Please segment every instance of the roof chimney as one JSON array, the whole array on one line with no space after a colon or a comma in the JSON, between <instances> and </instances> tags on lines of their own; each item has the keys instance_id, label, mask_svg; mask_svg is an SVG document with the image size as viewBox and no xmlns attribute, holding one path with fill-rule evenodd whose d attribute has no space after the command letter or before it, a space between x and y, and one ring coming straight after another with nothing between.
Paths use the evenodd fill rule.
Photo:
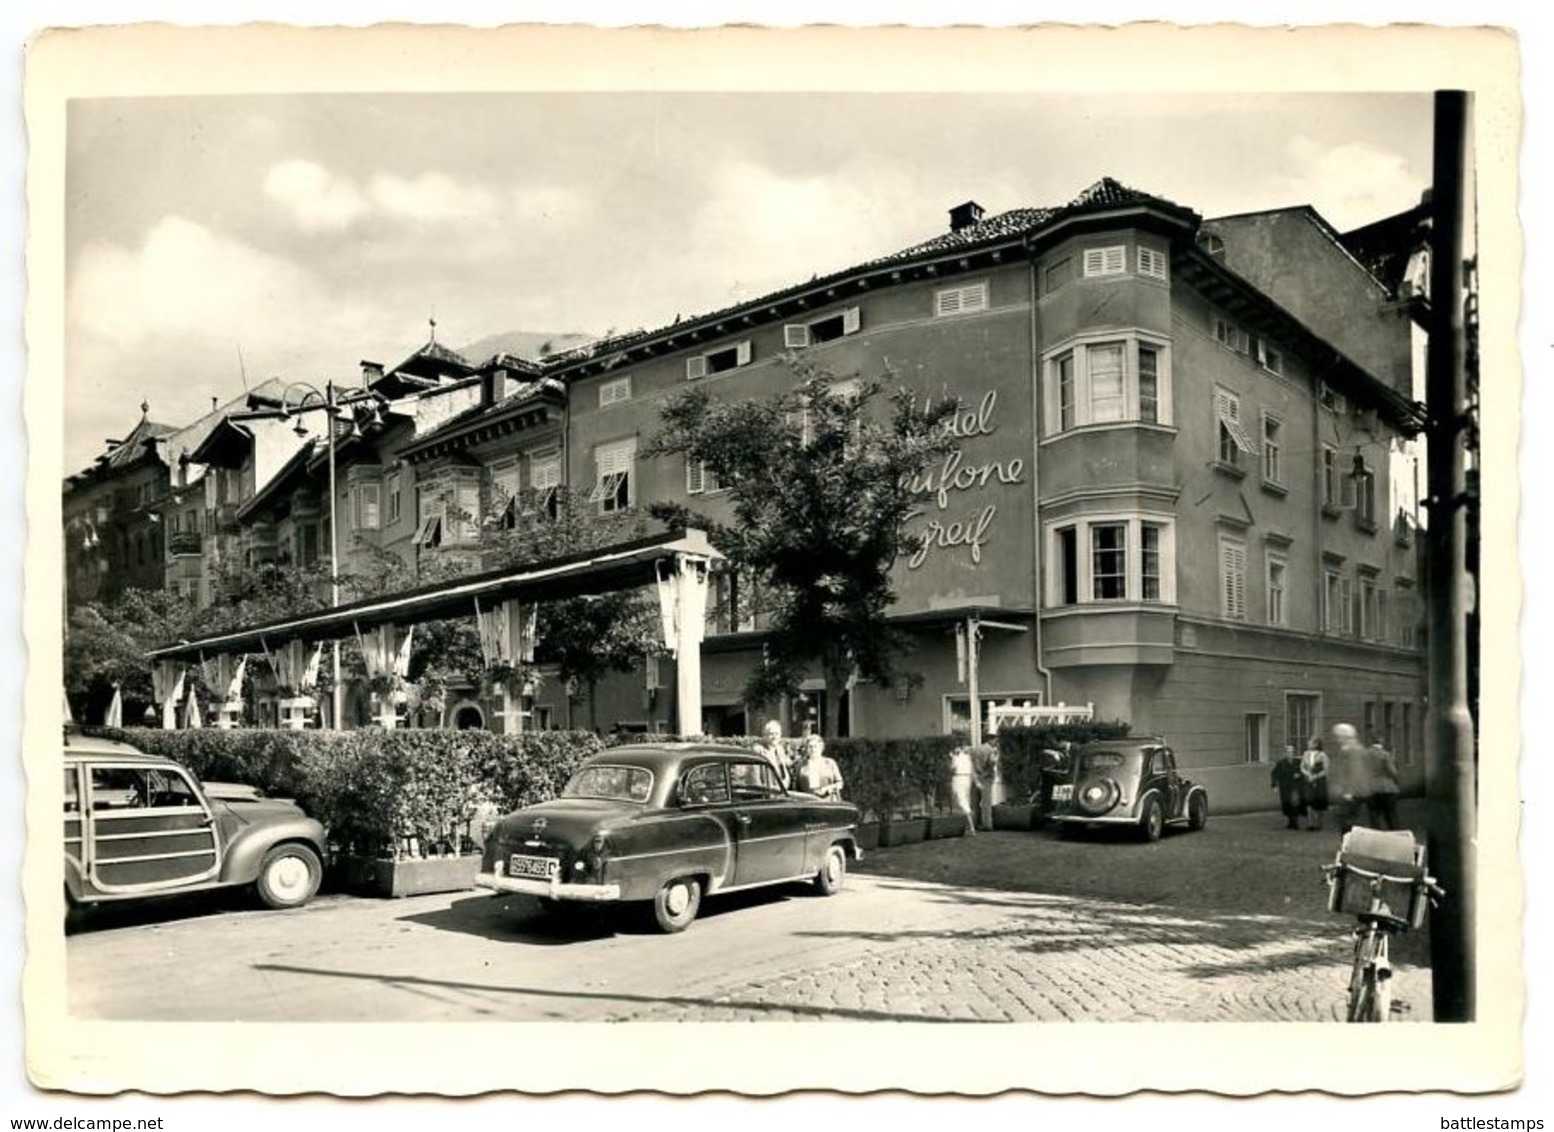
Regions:
<instances>
[{"instance_id":1,"label":"roof chimney","mask_svg":"<svg viewBox=\"0 0 1554 1132\"><path fill-rule=\"evenodd\" d=\"M976 224L982 220L984 213L983 207L974 201L968 201L950 209L950 231L957 232Z\"/></svg>"},{"instance_id":2,"label":"roof chimney","mask_svg":"<svg viewBox=\"0 0 1554 1132\"><path fill-rule=\"evenodd\" d=\"M384 369L381 363L365 360L360 361L363 386L368 386L384 376Z\"/></svg>"}]
</instances>

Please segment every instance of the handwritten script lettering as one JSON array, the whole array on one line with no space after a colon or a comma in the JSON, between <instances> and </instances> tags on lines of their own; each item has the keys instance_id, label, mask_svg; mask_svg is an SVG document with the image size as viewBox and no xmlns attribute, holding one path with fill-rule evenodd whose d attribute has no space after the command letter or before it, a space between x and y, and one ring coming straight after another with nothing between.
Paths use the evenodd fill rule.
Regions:
<instances>
[{"instance_id":1,"label":"handwritten script lettering","mask_svg":"<svg viewBox=\"0 0 1554 1132\"><path fill-rule=\"evenodd\" d=\"M979 460L968 457L964 442L949 450L938 462L913 477L910 483L913 492L927 497L938 512L949 511L957 494L997 485L1015 485L1024 482L1024 460L1018 457L1002 460ZM908 569L918 569L934 550L966 549L973 564L980 564L997 512L997 504L985 504L969 517L952 518L921 509L909 516L909 522L928 517L919 534L917 545L907 562ZM997 390L988 390L974 406L962 405L941 425L944 435L967 443L994 435L997 430ZM931 399L925 399L923 408L931 407Z\"/></svg>"}]
</instances>

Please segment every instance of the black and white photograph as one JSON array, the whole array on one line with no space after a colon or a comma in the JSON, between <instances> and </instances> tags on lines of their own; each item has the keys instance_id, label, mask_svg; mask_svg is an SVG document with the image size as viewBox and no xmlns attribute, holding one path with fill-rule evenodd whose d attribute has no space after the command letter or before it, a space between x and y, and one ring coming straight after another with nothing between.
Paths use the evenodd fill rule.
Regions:
<instances>
[{"instance_id":1,"label":"black and white photograph","mask_svg":"<svg viewBox=\"0 0 1554 1132\"><path fill-rule=\"evenodd\" d=\"M352 1093L583 1089L1035 1091L1507 1089L1521 1076L1522 960L1516 778L1518 668L1516 610L1517 255L1515 38L1487 29L1131 30L714 32L698 36L578 29L116 28L34 40L29 55L29 268L27 1064L44 1089ZM1342 64L1387 57L1359 87ZM1210 80L1177 73L1229 52ZM999 81L1044 57L1055 74Z\"/></svg>"}]
</instances>

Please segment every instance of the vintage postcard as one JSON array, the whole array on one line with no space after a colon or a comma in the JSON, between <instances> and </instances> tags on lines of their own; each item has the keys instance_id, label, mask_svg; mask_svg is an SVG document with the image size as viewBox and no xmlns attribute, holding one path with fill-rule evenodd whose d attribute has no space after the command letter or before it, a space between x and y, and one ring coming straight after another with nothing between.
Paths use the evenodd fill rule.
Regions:
<instances>
[{"instance_id":1,"label":"vintage postcard","mask_svg":"<svg viewBox=\"0 0 1554 1132\"><path fill-rule=\"evenodd\" d=\"M1516 536L1520 402L1519 57L1515 35L1494 29L1169 27L1007 29L107 28L42 33L28 49L26 1065L37 1088L73 1093L445 1094L661 1091L999 1093L1504 1091L1523 1075Z\"/></svg>"}]
</instances>

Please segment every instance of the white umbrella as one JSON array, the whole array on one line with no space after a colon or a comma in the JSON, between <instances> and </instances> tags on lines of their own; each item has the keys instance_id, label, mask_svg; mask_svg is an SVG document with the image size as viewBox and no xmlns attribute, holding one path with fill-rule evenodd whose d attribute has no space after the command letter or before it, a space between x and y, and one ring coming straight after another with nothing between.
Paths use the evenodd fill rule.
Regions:
<instances>
[{"instance_id":1,"label":"white umbrella","mask_svg":"<svg viewBox=\"0 0 1554 1132\"><path fill-rule=\"evenodd\" d=\"M119 686L115 683L113 695L104 720L105 726L119 728L123 727L123 708L121 691Z\"/></svg>"}]
</instances>

